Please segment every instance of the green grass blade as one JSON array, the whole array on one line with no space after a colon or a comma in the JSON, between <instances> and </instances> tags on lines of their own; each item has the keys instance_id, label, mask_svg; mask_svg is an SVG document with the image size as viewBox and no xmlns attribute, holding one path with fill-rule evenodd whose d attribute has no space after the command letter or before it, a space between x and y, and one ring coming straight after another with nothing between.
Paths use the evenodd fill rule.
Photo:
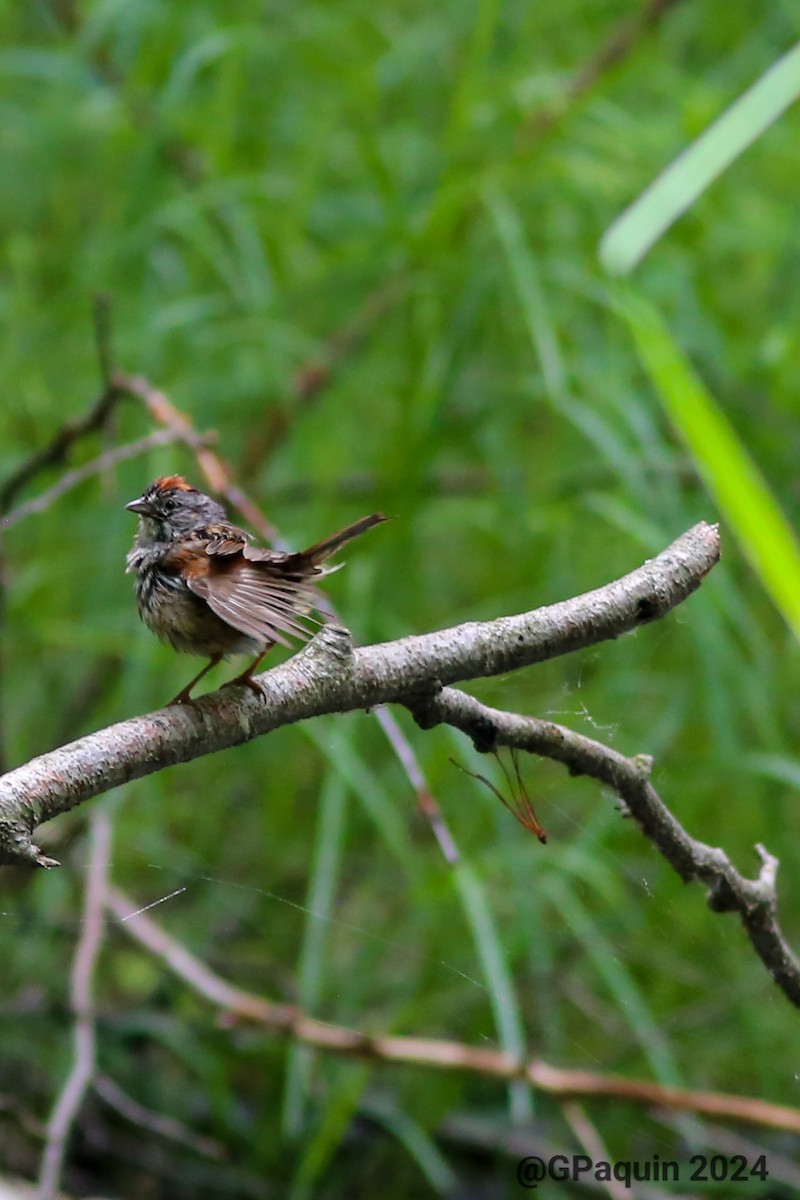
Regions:
<instances>
[{"instance_id":1,"label":"green grass blade","mask_svg":"<svg viewBox=\"0 0 800 1200\"><path fill-rule=\"evenodd\" d=\"M306 724L302 731L328 760L331 766L356 796L383 839L387 848L403 867L412 881L419 877L419 862L409 834L407 821L389 788L383 785L378 775L349 741L334 738L331 731L334 727L333 723L321 721Z\"/></svg>"},{"instance_id":2,"label":"green grass blade","mask_svg":"<svg viewBox=\"0 0 800 1200\"><path fill-rule=\"evenodd\" d=\"M470 865L462 860L454 866L453 874L457 892L473 937L487 987L502 1049L515 1057L524 1058L526 1046L523 1024L513 979L509 970L500 936L489 905L485 889ZM522 1081L510 1084L509 1094L512 1118L516 1124L532 1119L530 1090Z\"/></svg>"},{"instance_id":3,"label":"green grass blade","mask_svg":"<svg viewBox=\"0 0 800 1200\"><path fill-rule=\"evenodd\" d=\"M587 957L614 998L619 1014L629 1027L657 1080L663 1086L683 1086L685 1082L666 1038L627 966L603 933L601 925L581 902L574 888L565 881L555 876L549 876L542 883L560 917L581 945Z\"/></svg>"},{"instance_id":4,"label":"green grass blade","mask_svg":"<svg viewBox=\"0 0 800 1200\"><path fill-rule=\"evenodd\" d=\"M311 870L306 899L306 918L299 961L297 988L299 1005L307 1012L314 1014L321 996L324 973L325 953L338 886L346 834L347 799L348 789L338 774L330 773L322 794L316 829ZM309 1076L313 1053L309 1047L293 1045L289 1055L282 1118L284 1133L293 1138L299 1137L303 1124Z\"/></svg>"},{"instance_id":5,"label":"green grass blade","mask_svg":"<svg viewBox=\"0 0 800 1200\"><path fill-rule=\"evenodd\" d=\"M697 200L716 178L800 96L800 43L775 63L710 126L699 138L680 154L612 224L601 240L599 254L603 266L611 273L624 274L632 270L667 229Z\"/></svg>"},{"instance_id":6,"label":"green grass blade","mask_svg":"<svg viewBox=\"0 0 800 1200\"><path fill-rule=\"evenodd\" d=\"M486 191L484 201L493 222L498 239L506 257L510 274L518 297L531 341L537 354L549 397L556 407L561 407L568 398L567 370L537 265L525 229L517 211L502 192L492 189Z\"/></svg>"},{"instance_id":7,"label":"green grass blade","mask_svg":"<svg viewBox=\"0 0 800 1200\"><path fill-rule=\"evenodd\" d=\"M619 293L616 306L632 330L638 354L670 419L688 447L708 489L764 587L794 633L800 637L800 545L775 496L722 410L690 365L656 310L642 298L630 292Z\"/></svg>"},{"instance_id":8,"label":"green grass blade","mask_svg":"<svg viewBox=\"0 0 800 1200\"><path fill-rule=\"evenodd\" d=\"M433 1137L415 1120L391 1101L372 1099L365 1097L360 1109L391 1134L417 1164L432 1190L438 1195L451 1196L457 1194L459 1181Z\"/></svg>"},{"instance_id":9,"label":"green grass blade","mask_svg":"<svg viewBox=\"0 0 800 1200\"><path fill-rule=\"evenodd\" d=\"M324 1111L319 1128L302 1151L297 1162L293 1181L289 1193L290 1200L309 1200L339 1149L360 1106L362 1094L369 1081L372 1071L371 1066L355 1062L338 1065L336 1082L327 1089Z\"/></svg>"}]
</instances>

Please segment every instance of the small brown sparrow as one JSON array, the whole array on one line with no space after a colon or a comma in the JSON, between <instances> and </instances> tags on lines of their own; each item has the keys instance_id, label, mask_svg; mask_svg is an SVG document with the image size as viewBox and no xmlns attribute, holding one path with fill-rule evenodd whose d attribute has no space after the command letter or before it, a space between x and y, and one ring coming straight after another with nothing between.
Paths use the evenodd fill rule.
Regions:
<instances>
[{"instance_id":1,"label":"small brown sparrow","mask_svg":"<svg viewBox=\"0 0 800 1200\"><path fill-rule=\"evenodd\" d=\"M231 683L241 683L262 694L251 678L260 660L275 643L291 646L290 638L306 640L313 635L306 623L320 624L308 614L321 606L322 596L313 580L335 569L323 565L343 544L387 519L381 514L368 515L304 551L290 553L254 547L247 532L229 523L223 506L176 475L155 480L140 497L125 506L140 517L133 547L127 556L127 572L136 574L135 594L140 617L150 630L176 650L209 657L210 661L170 703L187 703L193 686L222 659L232 654L256 655L250 666Z\"/></svg>"}]
</instances>

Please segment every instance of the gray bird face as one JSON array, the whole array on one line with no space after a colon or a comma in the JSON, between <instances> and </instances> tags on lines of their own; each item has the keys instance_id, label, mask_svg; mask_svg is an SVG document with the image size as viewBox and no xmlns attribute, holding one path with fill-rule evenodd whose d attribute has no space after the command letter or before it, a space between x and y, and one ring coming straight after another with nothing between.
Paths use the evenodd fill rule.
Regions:
<instances>
[{"instance_id":1,"label":"gray bird face","mask_svg":"<svg viewBox=\"0 0 800 1200\"><path fill-rule=\"evenodd\" d=\"M157 480L147 488L141 497L127 504L126 508L140 517L135 543L143 549L159 544L166 544L185 538L199 527L226 520L226 514L221 505L206 495L191 487L178 475Z\"/></svg>"}]
</instances>

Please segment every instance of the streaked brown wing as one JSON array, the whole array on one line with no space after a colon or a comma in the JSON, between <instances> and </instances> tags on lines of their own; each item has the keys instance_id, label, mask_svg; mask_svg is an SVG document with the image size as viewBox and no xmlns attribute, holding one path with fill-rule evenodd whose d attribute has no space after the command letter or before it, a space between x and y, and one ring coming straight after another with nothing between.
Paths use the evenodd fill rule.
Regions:
<instances>
[{"instance_id":1,"label":"streaked brown wing","mask_svg":"<svg viewBox=\"0 0 800 1200\"><path fill-rule=\"evenodd\" d=\"M203 531L204 549L209 556L228 556L243 552L248 544L248 536L242 530L235 526L221 523L217 523L206 527Z\"/></svg>"},{"instance_id":2,"label":"streaked brown wing","mask_svg":"<svg viewBox=\"0 0 800 1200\"><path fill-rule=\"evenodd\" d=\"M290 638L308 640L314 631L307 626L320 624L308 614L320 601L321 597L313 585L280 577L265 564L244 564L240 560L235 569L211 569L207 574L184 576L191 590L207 602L214 613L235 628L249 636L291 646Z\"/></svg>"},{"instance_id":3,"label":"streaked brown wing","mask_svg":"<svg viewBox=\"0 0 800 1200\"><path fill-rule=\"evenodd\" d=\"M240 541L226 538L222 536L217 536L208 542L205 548L207 553L212 556L227 556L240 553L245 549L245 544Z\"/></svg>"}]
</instances>

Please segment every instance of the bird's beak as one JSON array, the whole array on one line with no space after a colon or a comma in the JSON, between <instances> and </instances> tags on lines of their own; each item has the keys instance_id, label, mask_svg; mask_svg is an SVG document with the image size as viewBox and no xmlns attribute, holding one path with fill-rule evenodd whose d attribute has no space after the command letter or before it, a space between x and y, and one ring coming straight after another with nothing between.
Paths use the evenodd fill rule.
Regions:
<instances>
[{"instance_id":1,"label":"bird's beak","mask_svg":"<svg viewBox=\"0 0 800 1200\"><path fill-rule=\"evenodd\" d=\"M130 502L125 505L126 510L127 510L140 515L150 515L152 511L151 507L143 497L137 499Z\"/></svg>"}]
</instances>

